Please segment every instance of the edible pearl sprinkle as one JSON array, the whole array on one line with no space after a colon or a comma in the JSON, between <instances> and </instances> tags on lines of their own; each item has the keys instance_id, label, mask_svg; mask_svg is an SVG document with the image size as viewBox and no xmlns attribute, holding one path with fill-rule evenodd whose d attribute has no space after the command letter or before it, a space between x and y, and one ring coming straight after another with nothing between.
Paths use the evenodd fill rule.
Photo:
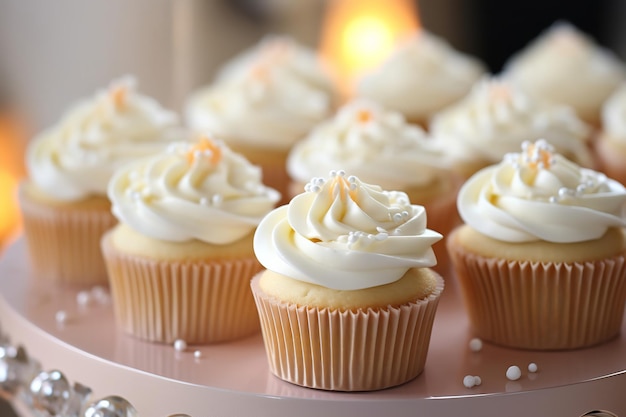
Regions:
<instances>
[{"instance_id":1,"label":"edible pearl sprinkle","mask_svg":"<svg viewBox=\"0 0 626 417\"><path fill-rule=\"evenodd\" d=\"M478 352L482 350L483 344L481 339L477 338L472 338L469 343L469 349L474 352Z\"/></svg>"},{"instance_id":2,"label":"edible pearl sprinkle","mask_svg":"<svg viewBox=\"0 0 626 417\"><path fill-rule=\"evenodd\" d=\"M474 376L474 380L475 386L478 386L482 384L482 379L478 376Z\"/></svg>"},{"instance_id":3,"label":"edible pearl sprinkle","mask_svg":"<svg viewBox=\"0 0 626 417\"><path fill-rule=\"evenodd\" d=\"M520 379L521 375L521 371L519 367L517 366L510 366L507 370L506 372L506 376L508 380L514 381Z\"/></svg>"},{"instance_id":4,"label":"edible pearl sprinkle","mask_svg":"<svg viewBox=\"0 0 626 417\"><path fill-rule=\"evenodd\" d=\"M475 377L471 375L466 375L463 379L463 385L467 388L472 388L474 385L475 387Z\"/></svg>"},{"instance_id":5,"label":"edible pearl sprinkle","mask_svg":"<svg viewBox=\"0 0 626 417\"><path fill-rule=\"evenodd\" d=\"M174 348L175 350L180 352L185 350L187 348L187 344L185 341L181 339L177 339L174 343Z\"/></svg>"},{"instance_id":6,"label":"edible pearl sprinkle","mask_svg":"<svg viewBox=\"0 0 626 417\"><path fill-rule=\"evenodd\" d=\"M202 352L200 350L196 350L195 352L194 350L194 358L198 359L202 357Z\"/></svg>"},{"instance_id":7,"label":"edible pearl sprinkle","mask_svg":"<svg viewBox=\"0 0 626 417\"><path fill-rule=\"evenodd\" d=\"M56 322L60 324L65 323L67 319L67 314L65 311L61 310L60 310L56 312L55 317Z\"/></svg>"},{"instance_id":8,"label":"edible pearl sprinkle","mask_svg":"<svg viewBox=\"0 0 626 417\"><path fill-rule=\"evenodd\" d=\"M89 305L92 299L90 293L87 291L81 291L77 294L76 299L77 303L81 306L85 306Z\"/></svg>"},{"instance_id":9,"label":"edible pearl sprinkle","mask_svg":"<svg viewBox=\"0 0 626 417\"><path fill-rule=\"evenodd\" d=\"M528 371L532 373L533 373L537 372L538 368L537 364L535 363L530 363L528 366Z\"/></svg>"}]
</instances>

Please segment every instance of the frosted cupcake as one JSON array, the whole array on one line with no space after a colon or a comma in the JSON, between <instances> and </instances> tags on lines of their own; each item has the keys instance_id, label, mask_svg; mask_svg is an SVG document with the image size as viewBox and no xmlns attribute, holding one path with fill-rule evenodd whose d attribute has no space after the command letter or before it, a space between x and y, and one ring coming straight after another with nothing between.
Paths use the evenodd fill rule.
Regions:
<instances>
[{"instance_id":1,"label":"frosted cupcake","mask_svg":"<svg viewBox=\"0 0 626 417\"><path fill-rule=\"evenodd\" d=\"M604 103L602 114L602 124L601 129L595 141L595 149L601 169L610 177L626 185L626 82Z\"/></svg>"},{"instance_id":2,"label":"frosted cupcake","mask_svg":"<svg viewBox=\"0 0 626 417\"><path fill-rule=\"evenodd\" d=\"M252 245L253 232L262 217L272 209L280 197L278 192L261 184L261 170L219 142L202 137L196 141L172 144L168 150L155 156L140 159L119 169L110 181L108 192L113 204L112 211L121 222L103 237L102 247L107 267L117 323L125 332L145 340L168 343L181 339L191 344L215 343L240 338L259 330L258 319L250 290L250 278L262 268L255 258Z\"/></svg>"},{"instance_id":3,"label":"frosted cupcake","mask_svg":"<svg viewBox=\"0 0 626 417\"><path fill-rule=\"evenodd\" d=\"M436 307L443 289L443 279L430 269L436 262L431 245L442 238L440 234L426 228L426 213L423 207L411 204L405 193L385 190L340 172L332 172L328 179L315 178L307 186L306 191L266 216L255 231L254 248L257 257L266 269L253 279L252 288L257 305L270 371L280 379L305 387L341 391L364 391L381 389L401 384L418 376L424 369Z\"/></svg>"},{"instance_id":4,"label":"frosted cupcake","mask_svg":"<svg viewBox=\"0 0 626 417\"><path fill-rule=\"evenodd\" d=\"M567 106L547 103L534 99L512 83L496 77L486 77L476 84L465 98L435 115L430 126L430 134L446 148L456 172L465 178L482 168L499 162L505 154L519 150L522 143L529 138L543 138L550 142L559 153L586 167L592 167L595 163L590 150L591 128L584 122Z\"/></svg>"},{"instance_id":5,"label":"frosted cupcake","mask_svg":"<svg viewBox=\"0 0 626 417\"><path fill-rule=\"evenodd\" d=\"M293 38L283 35L270 34L264 37L256 44L238 54L227 62L219 69L215 79L216 84L246 77L252 67L264 62L277 67L283 72L310 86L316 90L323 92L334 101L338 93L335 81L329 68L315 51L297 42Z\"/></svg>"},{"instance_id":6,"label":"frosted cupcake","mask_svg":"<svg viewBox=\"0 0 626 417\"><path fill-rule=\"evenodd\" d=\"M23 214L25 234L36 276L54 281L75 284L100 284L108 282L100 250L100 239L103 233L116 223L106 193L107 184L115 169L135 158L158 152L176 137L177 115L164 109L154 99L137 93L135 79L125 78L115 81L106 89L72 107L56 125L40 134L30 143L27 153L28 180L20 187L20 206Z\"/></svg>"},{"instance_id":7,"label":"frosted cupcake","mask_svg":"<svg viewBox=\"0 0 626 417\"><path fill-rule=\"evenodd\" d=\"M581 348L605 342L615 337L620 331L626 298L625 238L623 228L626 224L623 213L626 202L626 190L621 184L596 171L582 168L558 154L543 140L532 143L525 143L521 153L508 154L501 163L479 171L464 184L458 195L458 207L465 224L454 230L448 238L447 243L466 305L473 330L478 337L502 345L516 348L548 350Z\"/></svg>"},{"instance_id":8,"label":"frosted cupcake","mask_svg":"<svg viewBox=\"0 0 626 417\"><path fill-rule=\"evenodd\" d=\"M188 124L194 129L210 131L222 138L234 150L243 154L253 163L262 167L265 182L286 195L288 182L285 166L287 154L294 143L302 138L317 124L329 116L335 107L332 85L321 63L316 61L313 54L284 38L272 38L236 59L223 69L216 82L193 93L187 101L185 113Z\"/></svg>"},{"instance_id":9,"label":"frosted cupcake","mask_svg":"<svg viewBox=\"0 0 626 417\"><path fill-rule=\"evenodd\" d=\"M472 86L486 71L484 64L475 58L455 50L444 40L424 30L420 31L400 45L380 66L359 80L356 89L356 95L377 101L385 107L402 113L408 121L426 127L429 119L433 114L465 96L470 90Z\"/></svg>"},{"instance_id":10,"label":"frosted cupcake","mask_svg":"<svg viewBox=\"0 0 626 417\"><path fill-rule=\"evenodd\" d=\"M451 168L451 161L440 143L429 138L420 127L407 123L404 117L399 113L385 109L375 102L364 99L355 99L342 107L333 118L321 123L308 136L293 147L287 161L287 169L292 181L290 195L300 194L305 184L313 177L323 177L335 167L340 166L364 182L380 185L383 189L403 191L412 202L424 206L428 214L429 227L445 236L450 229L458 224L458 215L456 211L456 194L460 181ZM434 246L438 261L437 270L446 269L447 253L443 241Z\"/></svg>"},{"instance_id":11,"label":"frosted cupcake","mask_svg":"<svg viewBox=\"0 0 626 417\"><path fill-rule=\"evenodd\" d=\"M600 113L602 104L610 95L626 78L626 66L615 54L599 45L590 37L569 23L557 22L509 60L504 66L504 75L518 84L533 97L552 102L570 105L582 119L595 126L599 124Z\"/></svg>"}]
</instances>

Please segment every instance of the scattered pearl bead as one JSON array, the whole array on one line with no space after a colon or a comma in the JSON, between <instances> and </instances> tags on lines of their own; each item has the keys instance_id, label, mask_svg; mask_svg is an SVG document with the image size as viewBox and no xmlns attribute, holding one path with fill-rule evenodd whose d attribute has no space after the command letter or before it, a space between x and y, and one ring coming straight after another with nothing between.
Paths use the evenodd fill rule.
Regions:
<instances>
[{"instance_id":1,"label":"scattered pearl bead","mask_svg":"<svg viewBox=\"0 0 626 417\"><path fill-rule=\"evenodd\" d=\"M537 372L538 368L537 364L535 363L530 363L528 366L528 371L532 373L533 373Z\"/></svg>"},{"instance_id":2,"label":"scattered pearl bead","mask_svg":"<svg viewBox=\"0 0 626 417\"><path fill-rule=\"evenodd\" d=\"M515 381L521 378L521 371L519 367L517 366L511 366L507 369L506 374L506 376L508 380Z\"/></svg>"},{"instance_id":3,"label":"scattered pearl bead","mask_svg":"<svg viewBox=\"0 0 626 417\"><path fill-rule=\"evenodd\" d=\"M474 385L475 387L475 377L471 375L466 375L463 379L463 385L467 388L472 388Z\"/></svg>"},{"instance_id":4,"label":"scattered pearl bead","mask_svg":"<svg viewBox=\"0 0 626 417\"><path fill-rule=\"evenodd\" d=\"M194 350L194 358L198 359L202 357L202 352L200 350L196 350L195 352Z\"/></svg>"},{"instance_id":5,"label":"scattered pearl bead","mask_svg":"<svg viewBox=\"0 0 626 417\"><path fill-rule=\"evenodd\" d=\"M55 319L57 323L62 324L66 322L67 320L67 314L65 311L61 310L58 310L55 315Z\"/></svg>"},{"instance_id":6,"label":"scattered pearl bead","mask_svg":"<svg viewBox=\"0 0 626 417\"><path fill-rule=\"evenodd\" d=\"M481 339L477 338L472 338L469 343L469 349L474 352L478 352L482 350L483 344Z\"/></svg>"},{"instance_id":7,"label":"scattered pearl bead","mask_svg":"<svg viewBox=\"0 0 626 417\"><path fill-rule=\"evenodd\" d=\"M184 340L180 339L176 339L174 343L174 348L175 350L180 352L186 350L187 346L187 344Z\"/></svg>"},{"instance_id":8,"label":"scattered pearl bead","mask_svg":"<svg viewBox=\"0 0 626 417\"><path fill-rule=\"evenodd\" d=\"M480 386L482 382L482 379L478 376L474 376L474 380L475 386Z\"/></svg>"},{"instance_id":9,"label":"scattered pearl bead","mask_svg":"<svg viewBox=\"0 0 626 417\"><path fill-rule=\"evenodd\" d=\"M77 303L81 306L86 306L90 304L92 299L90 293L87 291L81 291L77 294L76 299Z\"/></svg>"}]
</instances>

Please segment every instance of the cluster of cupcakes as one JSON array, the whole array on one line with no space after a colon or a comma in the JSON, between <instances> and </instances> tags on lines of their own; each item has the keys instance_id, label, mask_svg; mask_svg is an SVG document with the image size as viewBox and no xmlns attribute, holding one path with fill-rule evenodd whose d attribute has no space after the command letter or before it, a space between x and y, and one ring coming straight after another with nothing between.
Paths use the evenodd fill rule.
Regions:
<instances>
[{"instance_id":1,"label":"cluster of cupcakes","mask_svg":"<svg viewBox=\"0 0 626 417\"><path fill-rule=\"evenodd\" d=\"M459 283L474 334L486 341L518 349L576 349L605 342L619 334L626 300L625 173L620 157L626 149L626 76L626 66L570 25L558 24L511 60L504 73L492 76L478 59L460 53L441 39L423 30L400 45L387 61L360 80L354 96L341 101L327 68L314 53L286 37L269 36L225 65L211 84L190 94L182 118L137 92L134 82L122 79L71 110L58 124L35 139L28 152L29 178L20 189L26 236L36 276L66 284L110 284L117 324L127 334L152 342L202 344L226 342L261 331L270 371L280 379L305 387L343 391L368 391L396 386L417 377L424 369L436 310L447 278ZM579 79L567 83L574 66Z\"/></svg>"}]
</instances>

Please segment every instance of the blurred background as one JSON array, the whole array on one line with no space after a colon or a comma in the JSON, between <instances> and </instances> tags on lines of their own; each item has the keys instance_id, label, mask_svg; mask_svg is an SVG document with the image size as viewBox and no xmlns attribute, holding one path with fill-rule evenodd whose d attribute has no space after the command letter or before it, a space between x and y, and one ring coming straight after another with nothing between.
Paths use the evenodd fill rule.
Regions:
<instances>
[{"instance_id":1,"label":"blurred background","mask_svg":"<svg viewBox=\"0 0 626 417\"><path fill-rule=\"evenodd\" d=\"M123 0L58 0L47 2L35 2L31 0L0 0L0 245L19 228L19 215L14 199L15 185L24 175L24 150L29 140L36 132L55 123L64 111L78 99L87 97L121 75L132 74L138 78L140 91L155 98L167 107L179 111L187 94L199 86L209 83L220 65L235 54L257 42L264 34L275 33L287 34L304 44L322 52L341 77L350 77L382 60L389 52L397 39L421 27L446 39L454 48L482 59L493 73L497 73L506 59L519 50L557 20L569 21L622 58L626 58L626 29L622 22L626 14L626 2L619 0L568 1L546 0L507 1L497 0Z\"/></svg>"}]
</instances>

